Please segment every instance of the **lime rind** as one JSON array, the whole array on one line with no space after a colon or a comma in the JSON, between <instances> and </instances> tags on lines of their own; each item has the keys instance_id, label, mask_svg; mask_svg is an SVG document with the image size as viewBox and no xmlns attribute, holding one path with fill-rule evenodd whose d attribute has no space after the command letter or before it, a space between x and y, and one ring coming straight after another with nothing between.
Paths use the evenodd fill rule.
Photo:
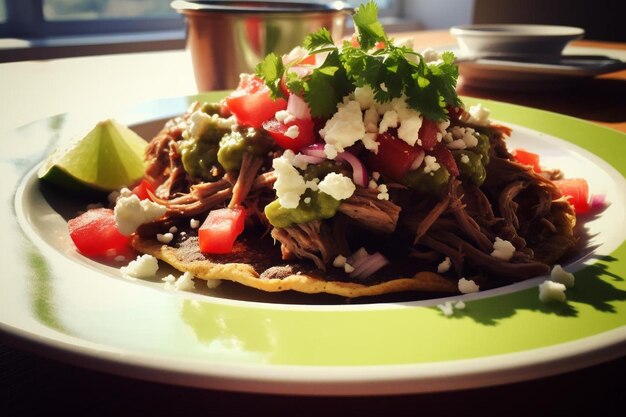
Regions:
<instances>
[{"instance_id":1,"label":"lime rind","mask_svg":"<svg viewBox=\"0 0 626 417\"><path fill-rule=\"evenodd\" d=\"M147 142L132 130L110 118L100 122L83 137L75 141L67 148L55 151L45 162L39 172L39 178L70 190L82 190L89 189L99 191L112 191L132 184L142 178L145 166L144 157Z\"/></svg>"}]
</instances>

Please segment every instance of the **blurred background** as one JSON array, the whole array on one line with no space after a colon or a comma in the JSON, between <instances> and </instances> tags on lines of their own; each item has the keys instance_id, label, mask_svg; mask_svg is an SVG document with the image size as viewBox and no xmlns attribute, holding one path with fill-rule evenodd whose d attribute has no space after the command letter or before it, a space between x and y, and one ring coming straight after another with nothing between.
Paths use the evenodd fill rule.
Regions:
<instances>
[{"instance_id":1,"label":"blurred background","mask_svg":"<svg viewBox=\"0 0 626 417\"><path fill-rule=\"evenodd\" d=\"M127 52L175 49L184 48L184 20L170 8L170 0L0 0L0 62L47 58ZM453 25L476 23L541 23L579 26L585 29L587 39L614 41L626 41L626 27L621 20L621 0L530 0L523 1L479 0L377 0L387 31L404 31L438 29L446 29ZM359 0L346 1L353 6L358 6ZM316 0L321 3L332 3L332 0Z\"/></svg>"}]
</instances>

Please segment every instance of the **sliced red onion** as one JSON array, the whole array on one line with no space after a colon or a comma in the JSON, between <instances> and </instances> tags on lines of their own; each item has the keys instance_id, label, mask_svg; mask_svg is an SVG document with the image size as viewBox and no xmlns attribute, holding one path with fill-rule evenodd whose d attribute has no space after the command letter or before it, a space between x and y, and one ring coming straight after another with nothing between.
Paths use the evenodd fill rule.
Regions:
<instances>
[{"instance_id":1,"label":"sliced red onion","mask_svg":"<svg viewBox=\"0 0 626 417\"><path fill-rule=\"evenodd\" d=\"M416 158L409 168L410 171L416 170L420 167L424 160L425 156L425 152L423 151L421 151Z\"/></svg>"},{"instance_id":2,"label":"sliced red onion","mask_svg":"<svg viewBox=\"0 0 626 417\"><path fill-rule=\"evenodd\" d=\"M297 95L293 94L289 94L287 109L288 114L289 113L298 119L305 120L311 119L310 109L308 105L302 98Z\"/></svg>"},{"instance_id":3,"label":"sliced red onion","mask_svg":"<svg viewBox=\"0 0 626 417\"><path fill-rule=\"evenodd\" d=\"M355 184L365 188L368 183L368 174L365 165L353 154L345 150L344 152L338 153L335 160L344 161L348 162L351 166L353 171L353 180ZM324 151L324 144L320 143L316 143L301 150L302 154L314 157L319 157L327 159L326 153Z\"/></svg>"},{"instance_id":4,"label":"sliced red onion","mask_svg":"<svg viewBox=\"0 0 626 417\"><path fill-rule=\"evenodd\" d=\"M368 174L364 164L354 155L351 153L346 151L341 153L337 155L337 159L344 160L350 164L352 168L353 172L353 180L355 184L362 187L366 187L368 182Z\"/></svg>"},{"instance_id":5,"label":"sliced red onion","mask_svg":"<svg viewBox=\"0 0 626 417\"><path fill-rule=\"evenodd\" d=\"M370 276L383 267L389 263L389 262L383 255L378 252L367 256L354 270L350 275L351 277L358 278L366 278Z\"/></svg>"},{"instance_id":6,"label":"sliced red onion","mask_svg":"<svg viewBox=\"0 0 626 417\"><path fill-rule=\"evenodd\" d=\"M590 206L591 210L594 210L606 208L607 204L606 199L606 195L603 194L599 194L595 195L595 194L591 196L590 201Z\"/></svg>"},{"instance_id":7,"label":"sliced red onion","mask_svg":"<svg viewBox=\"0 0 626 417\"><path fill-rule=\"evenodd\" d=\"M309 146L301 150L301 154L305 155L327 159L327 157L324 151L324 144L318 143Z\"/></svg>"}]
</instances>

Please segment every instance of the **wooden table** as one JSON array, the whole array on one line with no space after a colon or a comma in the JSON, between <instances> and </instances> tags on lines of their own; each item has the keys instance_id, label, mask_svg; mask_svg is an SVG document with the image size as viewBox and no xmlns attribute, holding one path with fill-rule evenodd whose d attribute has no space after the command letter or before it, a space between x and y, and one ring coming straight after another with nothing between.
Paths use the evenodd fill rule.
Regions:
<instances>
[{"instance_id":1,"label":"wooden table","mask_svg":"<svg viewBox=\"0 0 626 417\"><path fill-rule=\"evenodd\" d=\"M621 379L626 373L626 358L558 376L522 383L447 393L358 398L326 398L247 394L195 389L166 385L110 375L50 360L2 344L0 348L0 405L3 415L21 415L29 411L94 412L119 415L135 414L200 413L244 415L248 414L295 415L411 414L464 415L476 413L501 416L546 414L548 410L579 415L597 415L601 403L606 415L617 415L623 398ZM44 61L0 64L0 131L11 129L30 121L65 112L82 112L89 116L102 115L135 102L168 96L193 94L195 90L189 57L183 50ZM581 118L626 132L626 70L586 81L569 90L545 92L516 92L478 89L460 86L461 94L545 109ZM418 49L430 46L454 45L454 40L444 31L396 34L396 38L412 36ZM626 50L626 44L579 41L575 45Z\"/></svg>"}]
</instances>

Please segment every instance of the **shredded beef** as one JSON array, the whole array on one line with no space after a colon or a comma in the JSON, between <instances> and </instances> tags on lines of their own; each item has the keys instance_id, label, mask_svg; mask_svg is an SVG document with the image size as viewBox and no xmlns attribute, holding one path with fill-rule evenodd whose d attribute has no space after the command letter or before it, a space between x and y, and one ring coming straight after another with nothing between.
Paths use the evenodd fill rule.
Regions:
<instances>
[{"instance_id":1,"label":"shredded beef","mask_svg":"<svg viewBox=\"0 0 626 417\"><path fill-rule=\"evenodd\" d=\"M326 270L326 265L338 254L331 234L327 226L319 220L309 222L300 224L295 224L286 228L274 228L271 233L272 237L281 243L281 251L285 260L292 259L293 256L303 259L304 258L312 260L319 269Z\"/></svg>"},{"instance_id":2,"label":"shredded beef","mask_svg":"<svg viewBox=\"0 0 626 417\"><path fill-rule=\"evenodd\" d=\"M372 231L384 233L393 233L396 227L401 208L392 202L387 200L377 199L378 191L360 187L357 188L352 196L340 204L338 211L344 214L364 228Z\"/></svg>"}]
</instances>

